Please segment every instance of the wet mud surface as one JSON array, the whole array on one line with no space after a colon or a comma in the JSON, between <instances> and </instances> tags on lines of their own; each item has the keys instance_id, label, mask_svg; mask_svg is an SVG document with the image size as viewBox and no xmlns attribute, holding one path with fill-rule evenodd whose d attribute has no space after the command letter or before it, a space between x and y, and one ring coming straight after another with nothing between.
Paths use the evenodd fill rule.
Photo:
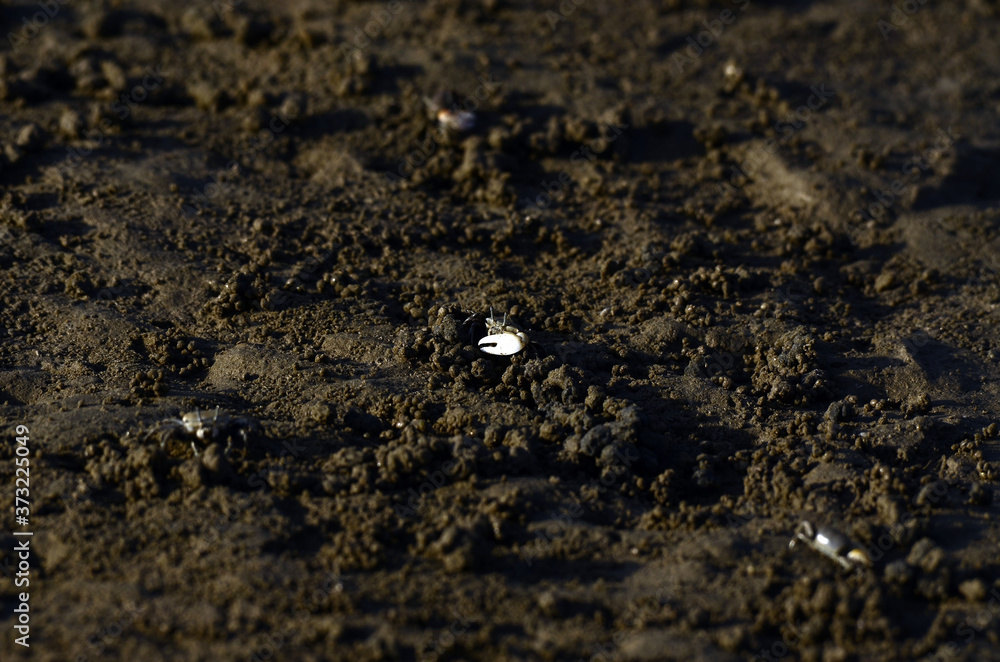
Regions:
<instances>
[{"instance_id":1,"label":"wet mud surface","mask_svg":"<svg viewBox=\"0 0 1000 662\"><path fill-rule=\"evenodd\" d=\"M633 2L295 2L17 3L0 6L0 278L0 419L3 423L3 658L65 660L740 660L1000 659L1000 537L995 490L1000 461L998 354L1000 23L997 2ZM844 567L805 544L787 546L802 519L840 530L869 561ZM491 309L524 329L530 344L515 356L487 356L473 343ZM18 425L30 430L30 524L14 524ZM16 587L18 531L32 531L27 589ZM14 642L22 590L30 591L30 651ZM443 130L426 100L453 89Z\"/></svg>"}]
</instances>

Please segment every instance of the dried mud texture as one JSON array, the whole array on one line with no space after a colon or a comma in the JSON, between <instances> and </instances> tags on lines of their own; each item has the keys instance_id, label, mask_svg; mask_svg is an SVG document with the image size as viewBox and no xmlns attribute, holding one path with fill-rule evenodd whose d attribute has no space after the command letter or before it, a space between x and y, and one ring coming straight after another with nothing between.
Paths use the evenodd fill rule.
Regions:
<instances>
[{"instance_id":1,"label":"dried mud texture","mask_svg":"<svg viewBox=\"0 0 1000 662\"><path fill-rule=\"evenodd\" d=\"M31 660L803 659L1000 660L1000 540L995 489L1000 458L998 348L1000 9L994 0L936 3L690 1L529 3L512 0L413 2L99 2L4 4L0 73L0 403L3 500L14 506L16 425L30 428ZM790 538L801 519L839 528L871 556L871 567L848 570ZM471 342L489 309L517 321L532 341L520 355L491 358ZM470 132L441 132L424 101L445 89L477 117ZM3 658L28 659L12 628L20 589L2 582ZM200 440L170 418L217 411L232 419ZM10 511L0 547L7 580L18 569Z\"/></svg>"}]
</instances>

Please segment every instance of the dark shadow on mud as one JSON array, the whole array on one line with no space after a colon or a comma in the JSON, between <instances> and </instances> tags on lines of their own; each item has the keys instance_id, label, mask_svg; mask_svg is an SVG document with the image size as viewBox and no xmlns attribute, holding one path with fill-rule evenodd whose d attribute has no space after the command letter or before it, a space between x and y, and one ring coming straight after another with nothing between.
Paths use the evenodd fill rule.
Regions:
<instances>
[{"instance_id":1,"label":"dark shadow on mud","mask_svg":"<svg viewBox=\"0 0 1000 662\"><path fill-rule=\"evenodd\" d=\"M387 66L379 66L370 93L377 94L395 95L400 93L401 89L399 83L400 80L412 80L423 74L423 68L418 66L404 65L391 65Z\"/></svg>"},{"instance_id":2,"label":"dark shadow on mud","mask_svg":"<svg viewBox=\"0 0 1000 662\"><path fill-rule=\"evenodd\" d=\"M881 372L894 366L899 366L903 363L898 359L886 357L863 357L853 356L849 357L836 355L832 352L820 354L821 363L826 370L833 383L832 391L834 400L851 395L855 395L861 403L875 399L885 398L887 390L884 386L872 383L868 375ZM848 369L862 376L857 377L845 375L843 371Z\"/></svg>"},{"instance_id":3,"label":"dark shadow on mud","mask_svg":"<svg viewBox=\"0 0 1000 662\"><path fill-rule=\"evenodd\" d=\"M933 382L950 375L957 377L960 388L964 391L973 391L979 388L981 378L985 373L980 365L970 360L966 354L947 344L927 337L919 346L913 345L910 349L910 354L913 359Z\"/></svg>"},{"instance_id":4,"label":"dark shadow on mud","mask_svg":"<svg viewBox=\"0 0 1000 662\"><path fill-rule=\"evenodd\" d=\"M636 163L668 162L703 155L705 149L694 137L694 124L686 121L669 122L665 127L656 126L633 128L628 135L628 142L627 160Z\"/></svg>"},{"instance_id":5,"label":"dark shadow on mud","mask_svg":"<svg viewBox=\"0 0 1000 662\"><path fill-rule=\"evenodd\" d=\"M542 558L532 559L529 565L522 557L509 556L510 561L503 565L497 563L497 572L506 572L511 577L527 584L543 582L555 577L578 578L582 577L612 579L624 579L641 570L641 564L631 562L621 563L610 561L570 561L554 558Z\"/></svg>"},{"instance_id":6,"label":"dark shadow on mud","mask_svg":"<svg viewBox=\"0 0 1000 662\"><path fill-rule=\"evenodd\" d=\"M965 143L958 143L955 147L956 153L954 166L938 188L922 187L918 192L912 208L919 211L962 203L976 204L993 203L1000 199L1000 180L995 176L1000 165L1000 149L988 149L976 147Z\"/></svg>"},{"instance_id":7,"label":"dark shadow on mud","mask_svg":"<svg viewBox=\"0 0 1000 662\"><path fill-rule=\"evenodd\" d=\"M289 129L293 132L305 137L315 137L366 129L372 122L366 113L353 109L339 109L328 112L311 115L300 123L296 123Z\"/></svg>"}]
</instances>

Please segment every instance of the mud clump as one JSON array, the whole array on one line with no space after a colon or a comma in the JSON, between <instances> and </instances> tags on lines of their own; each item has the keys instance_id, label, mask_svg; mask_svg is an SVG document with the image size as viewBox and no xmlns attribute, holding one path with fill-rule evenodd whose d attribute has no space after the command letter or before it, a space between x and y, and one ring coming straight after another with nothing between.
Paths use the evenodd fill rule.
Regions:
<instances>
[{"instance_id":1,"label":"mud clump","mask_svg":"<svg viewBox=\"0 0 1000 662\"><path fill-rule=\"evenodd\" d=\"M819 368L814 339L804 328L798 327L775 336L772 341L759 344L749 361L752 371L751 380L755 390L769 402L805 405L829 396L828 380L824 371Z\"/></svg>"}]
</instances>

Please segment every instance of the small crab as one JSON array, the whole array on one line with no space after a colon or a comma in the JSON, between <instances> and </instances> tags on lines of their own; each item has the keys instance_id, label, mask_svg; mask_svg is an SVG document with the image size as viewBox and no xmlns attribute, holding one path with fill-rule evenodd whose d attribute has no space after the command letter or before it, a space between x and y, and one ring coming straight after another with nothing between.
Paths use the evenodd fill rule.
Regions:
<instances>
[{"instance_id":1,"label":"small crab","mask_svg":"<svg viewBox=\"0 0 1000 662\"><path fill-rule=\"evenodd\" d=\"M789 548L793 548L799 540L847 569L871 566L871 561L867 552L841 532L829 526L825 526L817 528L809 521L802 521L796 529L794 537L789 544Z\"/></svg>"},{"instance_id":2,"label":"small crab","mask_svg":"<svg viewBox=\"0 0 1000 662\"><path fill-rule=\"evenodd\" d=\"M480 350L488 354L502 356L511 356L523 350L528 344L528 335L516 325L508 321L506 312L502 320L498 319L491 308L489 317L485 319L485 325L486 335L479 338L477 344Z\"/></svg>"},{"instance_id":3,"label":"small crab","mask_svg":"<svg viewBox=\"0 0 1000 662\"><path fill-rule=\"evenodd\" d=\"M238 435L245 445L249 432L258 429L258 424L251 419L242 417L232 417L217 407L214 412L203 414L199 409L185 414L180 418L174 418L163 421L152 428L146 436L147 439L154 434L158 436L162 449L170 439L180 437L192 437L190 443L195 456L199 456L199 450L195 443L196 439L204 444L225 437L227 442L225 453L229 452L234 434Z\"/></svg>"},{"instance_id":4,"label":"small crab","mask_svg":"<svg viewBox=\"0 0 1000 662\"><path fill-rule=\"evenodd\" d=\"M475 125L475 114L470 111L460 109L455 101L455 93L450 90L442 90L433 97L424 97L425 104L432 113L442 129L459 133L471 130Z\"/></svg>"}]
</instances>

